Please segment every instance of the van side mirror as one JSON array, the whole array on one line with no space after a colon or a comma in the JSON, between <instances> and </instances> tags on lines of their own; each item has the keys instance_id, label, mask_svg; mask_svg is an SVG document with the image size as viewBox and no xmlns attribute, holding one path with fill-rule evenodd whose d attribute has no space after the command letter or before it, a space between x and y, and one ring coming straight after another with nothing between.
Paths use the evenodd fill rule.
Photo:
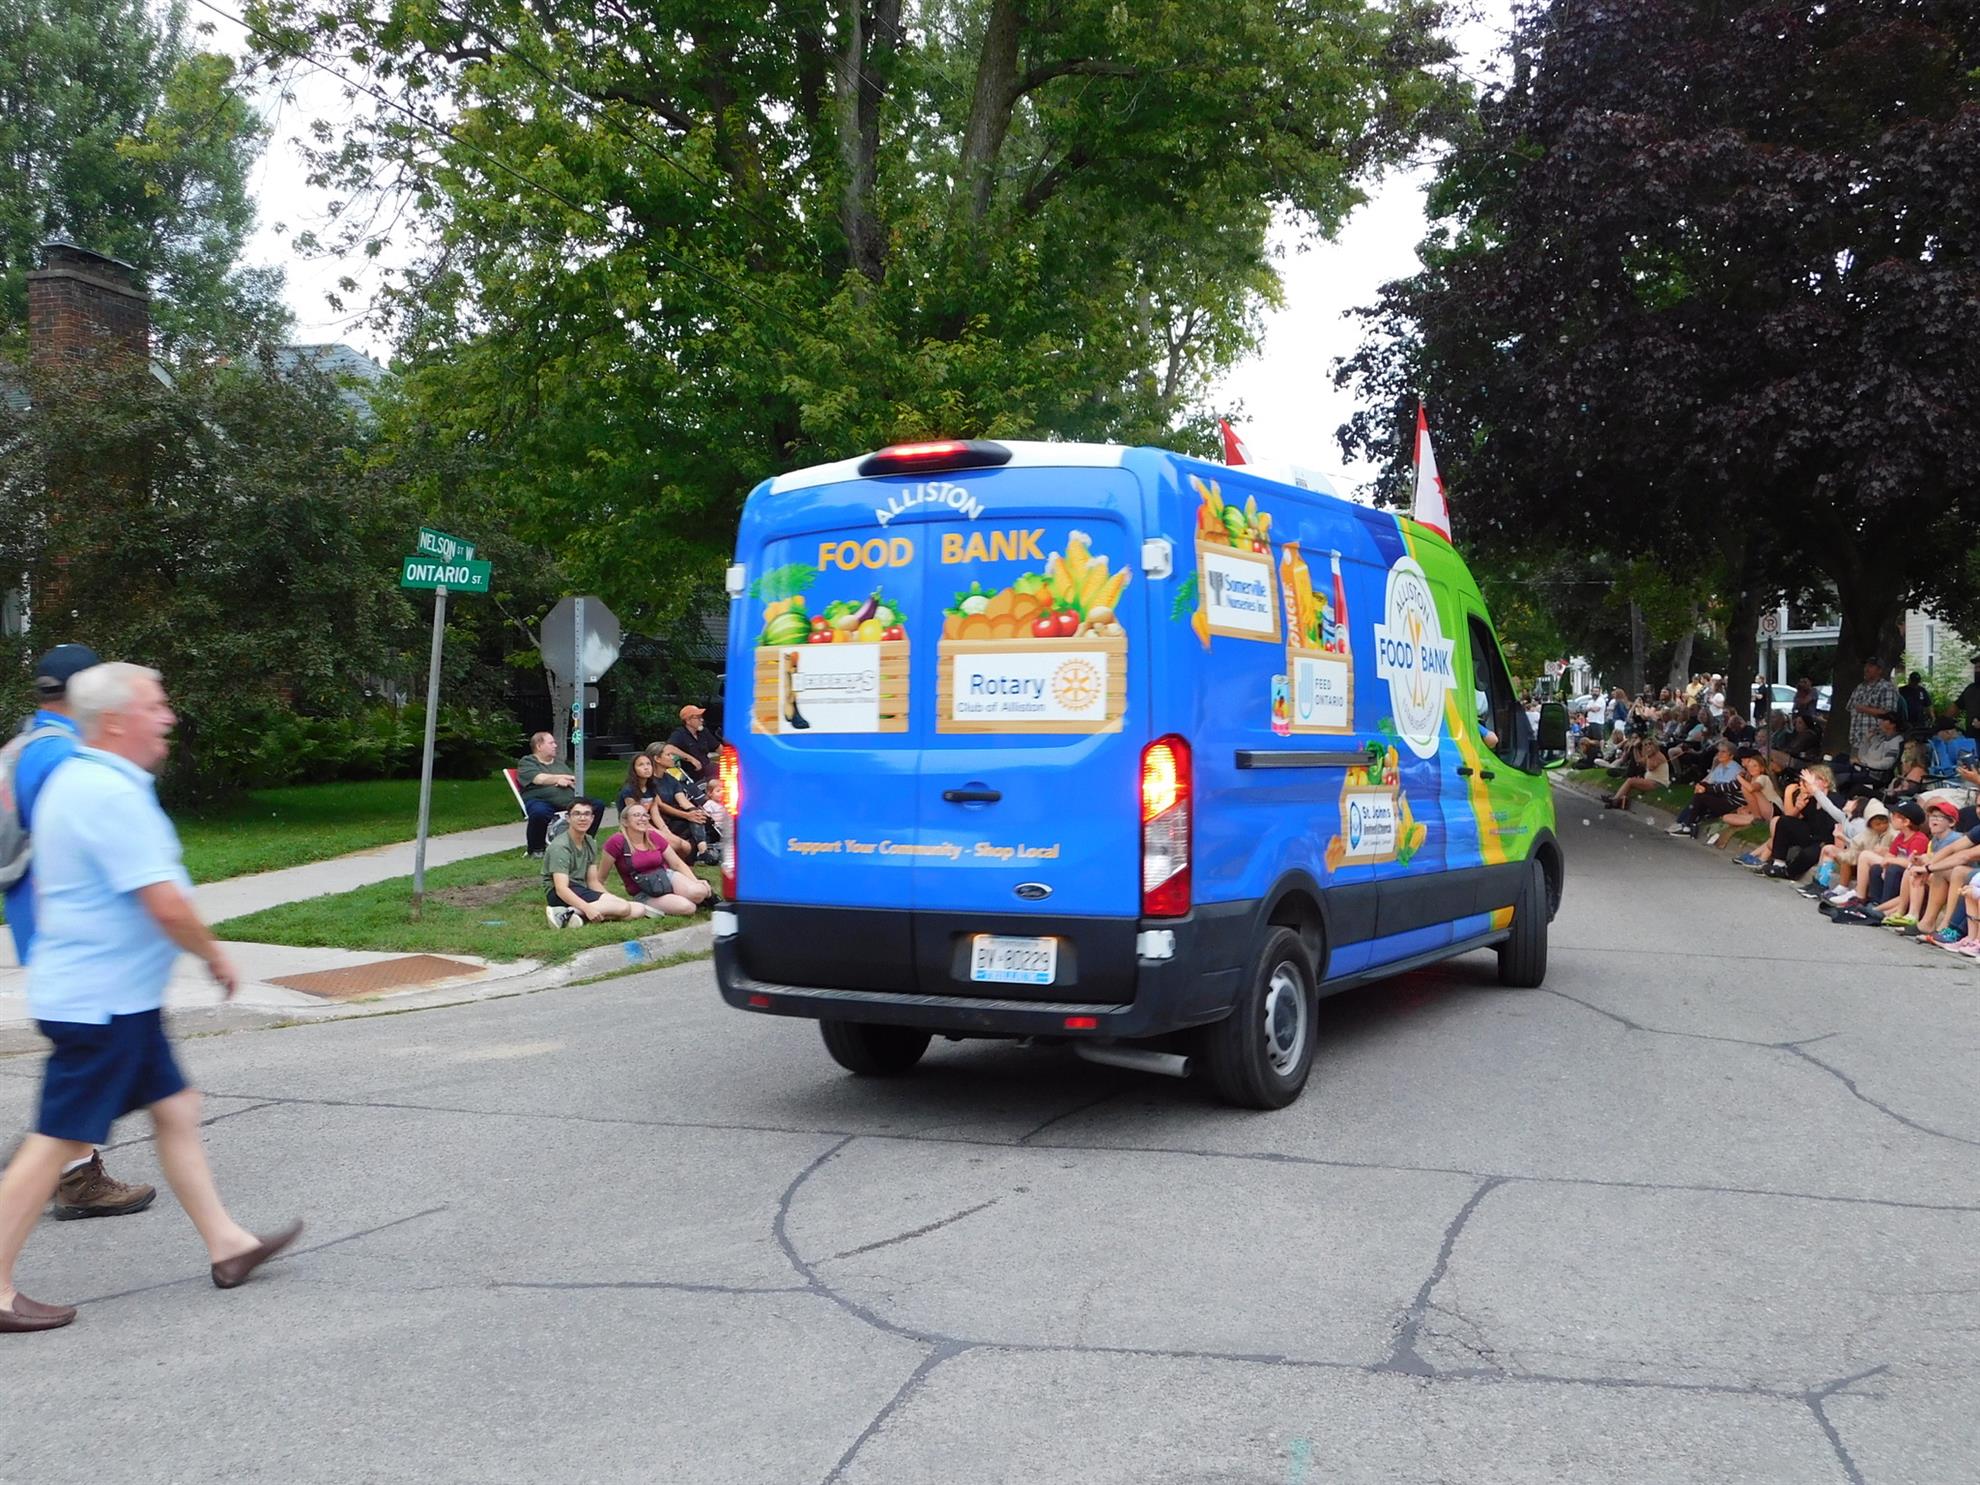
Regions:
<instances>
[{"instance_id":1,"label":"van side mirror","mask_svg":"<svg viewBox=\"0 0 1980 1485\"><path fill-rule=\"evenodd\" d=\"M1558 701L1547 701L1541 706L1537 730L1538 747L1543 757L1564 756L1567 750L1568 715L1566 706Z\"/></svg>"}]
</instances>

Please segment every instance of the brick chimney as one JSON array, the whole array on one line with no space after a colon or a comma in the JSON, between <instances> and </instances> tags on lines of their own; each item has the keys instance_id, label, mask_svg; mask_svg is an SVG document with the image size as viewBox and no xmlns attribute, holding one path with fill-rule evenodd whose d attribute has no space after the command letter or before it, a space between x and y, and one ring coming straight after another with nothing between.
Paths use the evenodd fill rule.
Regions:
<instances>
[{"instance_id":1,"label":"brick chimney","mask_svg":"<svg viewBox=\"0 0 1980 1485\"><path fill-rule=\"evenodd\" d=\"M137 272L131 266L59 239L51 239L42 246L42 267L27 274L30 356L33 370L45 373L92 364L103 366L118 360L133 359L146 364L150 353L149 297L137 285Z\"/></svg>"}]
</instances>

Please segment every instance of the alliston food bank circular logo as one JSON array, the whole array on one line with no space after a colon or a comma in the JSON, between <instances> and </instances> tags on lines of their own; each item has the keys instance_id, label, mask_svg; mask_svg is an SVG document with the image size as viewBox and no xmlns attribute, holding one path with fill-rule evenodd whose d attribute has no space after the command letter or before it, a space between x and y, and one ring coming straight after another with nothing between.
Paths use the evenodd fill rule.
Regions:
<instances>
[{"instance_id":1,"label":"alliston food bank circular logo","mask_svg":"<svg viewBox=\"0 0 1980 1485\"><path fill-rule=\"evenodd\" d=\"M1421 566L1411 557L1397 560L1388 571L1384 609L1386 620L1374 626L1377 675L1389 684L1392 714L1399 736L1417 757L1427 759L1436 756L1441 736L1447 691L1454 683L1454 645L1443 636L1431 587Z\"/></svg>"}]
</instances>

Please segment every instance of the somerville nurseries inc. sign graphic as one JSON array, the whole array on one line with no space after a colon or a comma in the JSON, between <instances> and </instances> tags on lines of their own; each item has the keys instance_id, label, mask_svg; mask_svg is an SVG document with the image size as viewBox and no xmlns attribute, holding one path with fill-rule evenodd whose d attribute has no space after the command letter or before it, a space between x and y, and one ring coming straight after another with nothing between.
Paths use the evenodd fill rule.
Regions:
<instances>
[{"instance_id":1,"label":"somerville nurseries inc. sign graphic","mask_svg":"<svg viewBox=\"0 0 1980 1485\"><path fill-rule=\"evenodd\" d=\"M1422 568L1413 558L1399 558L1388 571L1384 608L1385 619L1374 627L1377 675L1389 684L1393 720L1400 738L1417 757L1428 760L1438 755L1447 693L1454 684L1454 644L1443 636L1431 586Z\"/></svg>"}]
</instances>

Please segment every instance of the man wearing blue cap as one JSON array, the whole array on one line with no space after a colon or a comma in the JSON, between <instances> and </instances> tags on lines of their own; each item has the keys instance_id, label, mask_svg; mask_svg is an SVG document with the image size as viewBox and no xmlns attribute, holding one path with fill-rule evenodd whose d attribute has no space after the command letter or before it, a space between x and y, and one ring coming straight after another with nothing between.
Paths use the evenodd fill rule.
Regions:
<instances>
[{"instance_id":1,"label":"man wearing blue cap","mask_svg":"<svg viewBox=\"0 0 1980 1485\"><path fill-rule=\"evenodd\" d=\"M36 663L34 681L39 709L19 729L26 741L16 757L11 778L13 806L22 828L31 834L33 806L52 772L78 750L80 739L67 702L68 681L101 661L93 650L81 644L63 644L52 649ZM54 1214L61 1220L137 1213L151 1205L157 1192L153 1186L122 1183L108 1176L97 1153L63 1171L54 1202ZM31 857L23 874L4 889L5 912L19 963L26 966L37 928Z\"/></svg>"}]
</instances>

